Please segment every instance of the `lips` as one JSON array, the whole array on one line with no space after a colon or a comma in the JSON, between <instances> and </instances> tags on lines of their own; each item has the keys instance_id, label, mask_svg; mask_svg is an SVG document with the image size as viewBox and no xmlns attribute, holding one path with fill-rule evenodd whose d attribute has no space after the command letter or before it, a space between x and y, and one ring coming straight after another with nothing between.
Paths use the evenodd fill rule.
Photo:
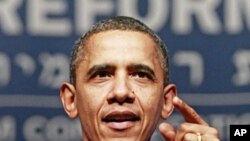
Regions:
<instances>
[{"instance_id":1,"label":"lips","mask_svg":"<svg viewBox=\"0 0 250 141\"><path fill-rule=\"evenodd\" d=\"M116 130L124 130L129 128L135 125L138 120L139 122L140 118L140 117L134 113L130 111L118 112L120 111L115 111L113 112L112 112L108 114L103 118L102 119L103 122L110 128Z\"/></svg>"}]
</instances>

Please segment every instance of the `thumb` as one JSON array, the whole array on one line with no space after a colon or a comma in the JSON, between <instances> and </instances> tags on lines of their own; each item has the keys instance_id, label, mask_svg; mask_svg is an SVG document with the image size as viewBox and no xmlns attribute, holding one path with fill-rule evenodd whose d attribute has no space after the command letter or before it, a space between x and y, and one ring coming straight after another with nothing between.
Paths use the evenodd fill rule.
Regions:
<instances>
[{"instance_id":1,"label":"thumb","mask_svg":"<svg viewBox=\"0 0 250 141\"><path fill-rule=\"evenodd\" d=\"M167 141L174 141L176 133L173 126L168 123L164 123L166 122L162 123L159 125L159 130L160 132Z\"/></svg>"}]
</instances>

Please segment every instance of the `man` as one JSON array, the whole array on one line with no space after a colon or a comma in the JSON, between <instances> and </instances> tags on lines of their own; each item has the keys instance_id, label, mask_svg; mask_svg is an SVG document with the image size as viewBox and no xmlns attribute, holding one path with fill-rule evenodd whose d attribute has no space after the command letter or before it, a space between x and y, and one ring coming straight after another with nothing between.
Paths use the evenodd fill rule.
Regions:
<instances>
[{"instance_id":1,"label":"man","mask_svg":"<svg viewBox=\"0 0 250 141\"><path fill-rule=\"evenodd\" d=\"M128 17L114 17L100 22L93 26L76 44L73 50L70 67L70 83L66 82L62 84L60 94L64 108L69 117L73 119L79 117L81 123L83 136L83 141L149 141L155 129L160 118L167 119L175 107L184 117L186 121L176 131L170 124L166 123L160 124L159 129L163 136L170 141L209 141L219 141L217 130L211 127L190 107L177 97L176 85L169 83L169 76L168 55L165 49L165 46L161 39L150 29L138 20Z\"/></svg>"}]
</instances>

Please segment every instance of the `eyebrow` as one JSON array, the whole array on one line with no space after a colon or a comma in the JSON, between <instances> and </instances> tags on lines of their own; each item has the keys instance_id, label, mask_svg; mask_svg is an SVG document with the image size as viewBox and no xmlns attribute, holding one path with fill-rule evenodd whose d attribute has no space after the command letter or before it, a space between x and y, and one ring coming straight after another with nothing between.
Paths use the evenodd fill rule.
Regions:
<instances>
[{"instance_id":1,"label":"eyebrow","mask_svg":"<svg viewBox=\"0 0 250 141\"><path fill-rule=\"evenodd\" d=\"M151 76L153 80L156 80L156 77L154 72L153 69L152 70L149 66L142 64L130 64L127 68L128 71L130 72L141 71L145 72ZM115 71L116 67L116 66L108 64L102 64L100 65L95 65L90 68L87 73L87 76L90 77L96 73L96 72L109 71Z\"/></svg>"},{"instance_id":2,"label":"eyebrow","mask_svg":"<svg viewBox=\"0 0 250 141\"><path fill-rule=\"evenodd\" d=\"M115 70L116 67L112 65L108 64L102 64L100 65L95 65L88 70L87 75L87 76L91 76L97 72L104 71L110 71Z\"/></svg>"}]
</instances>

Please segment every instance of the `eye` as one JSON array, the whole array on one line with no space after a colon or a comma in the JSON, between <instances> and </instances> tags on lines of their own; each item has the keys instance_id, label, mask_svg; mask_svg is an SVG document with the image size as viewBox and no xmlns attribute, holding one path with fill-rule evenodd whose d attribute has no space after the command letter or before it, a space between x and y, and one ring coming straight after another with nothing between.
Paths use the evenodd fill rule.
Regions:
<instances>
[{"instance_id":1,"label":"eye","mask_svg":"<svg viewBox=\"0 0 250 141\"><path fill-rule=\"evenodd\" d=\"M152 80L152 79L151 75L146 72L135 72L131 75L134 77L140 79L147 79Z\"/></svg>"},{"instance_id":2,"label":"eye","mask_svg":"<svg viewBox=\"0 0 250 141\"><path fill-rule=\"evenodd\" d=\"M92 77L93 78L104 78L111 77L111 74L109 72L105 71L98 71L100 72L96 72Z\"/></svg>"}]
</instances>

